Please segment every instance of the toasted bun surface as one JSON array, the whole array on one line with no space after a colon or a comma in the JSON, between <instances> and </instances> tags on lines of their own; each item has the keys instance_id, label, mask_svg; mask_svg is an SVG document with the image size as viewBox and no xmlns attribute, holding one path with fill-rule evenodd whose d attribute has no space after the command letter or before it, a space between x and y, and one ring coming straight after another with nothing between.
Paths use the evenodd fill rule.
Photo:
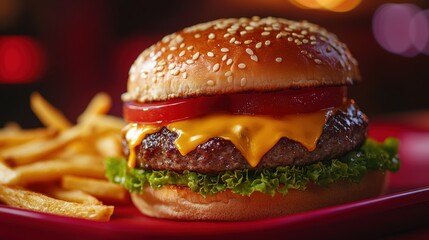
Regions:
<instances>
[{"instance_id":1,"label":"toasted bun surface","mask_svg":"<svg viewBox=\"0 0 429 240\"><path fill-rule=\"evenodd\" d=\"M338 41L335 35L316 25L306 22L299 22L278 18L256 18L222 19L193 26L167 36L160 41L141 53L129 71L128 91L122 95L124 101L132 100L141 102L156 101L193 96L223 94L250 91L266 91L284 89L296 87L312 87L350 84L360 78L356 61L351 55L345 44Z\"/></svg>"},{"instance_id":2,"label":"toasted bun surface","mask_svg":"<svg viewBox=\"0 0 429 240\"><path fill-rule=\"evenodd\" d=\"M386 184L386 174L378 171L371 172L362 179L360 183L344 182L339 182L331 184L327 187L311 185L304 191L296 190L290 190L286 196L277 193L274 197L257 192L248 197L235 194L229 191L224 192L205 198L197 193L192 192L189 188L170 186L159 189L154 189L150 187L146 187L143 194L132 194L132 199L136 207L145 215L161 218L187 220L213 220L222 221L251 220L301 212L378 196L384 192Z\"/></svg>"}]
</instances>

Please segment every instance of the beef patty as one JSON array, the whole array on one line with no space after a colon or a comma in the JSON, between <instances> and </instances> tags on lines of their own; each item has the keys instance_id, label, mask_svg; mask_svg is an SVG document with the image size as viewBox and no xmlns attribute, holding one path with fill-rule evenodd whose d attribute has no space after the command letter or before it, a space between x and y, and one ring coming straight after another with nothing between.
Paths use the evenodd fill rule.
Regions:
<instances>
[{"instance_id":1,"label":"beef patty","mask_svg":"<svg viewBox=\"0 0 429 240\"><path fill-rule=\"evenodd\" d=\"M211 139L184 156L183 157L173 144L178 135L164 127L160 131L146 136L140 145L136 147L136 154L137 168L157 170L169 170L180 172L186 170L204 173L212 173L240 169L253 169L235 146L230 141L216 137ZM367 136L367 128L368 122L367 118L358 108L355 104L351 104L346 110L338 110L329 118L324 127L323 132L319 139L315 150L309 152L301 143L285 138L280 139L278 143L263 156L256 168L271 168L279 166L294 165L303 165L338 157L349 151L357 148L362 145ZM123 140L124 154L128 156L129 150L125 140Z\"/></svg>"}]
</instances>

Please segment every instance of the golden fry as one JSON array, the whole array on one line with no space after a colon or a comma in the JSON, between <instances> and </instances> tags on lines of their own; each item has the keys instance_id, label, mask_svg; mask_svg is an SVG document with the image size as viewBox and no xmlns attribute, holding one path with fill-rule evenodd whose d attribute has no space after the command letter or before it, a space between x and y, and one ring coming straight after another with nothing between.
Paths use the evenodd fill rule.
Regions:
<instances>
[{"instance_id":1,"label":"golden fry","mask_svg":"<svg viewBox=\"0 0 429 240\"><path fill-rule=\"evenodd\" d=\"M24 185L35 183L48 182L58 180L64 175L70 174L89 177L100 178L104 178L104 170L103 166L99 162L99 160L95 160L94 157L88 156L75 156L74 159L68 160L69 161L58 159L38 162L21 166L16 167L15 169L17 176L15 179L17 184Z\"/></svg>"},{"instance_id":2,"label":"golden fry","mask_svg":"<svg viewBox=\"0 0 429 240\"><path fill-rule=\"evenodd\" d=\"M3 128L5 129L0 129L0 146L9 146L19 144L30 141L36 139L42 139L54 136L57 132L56 130L52 129L43 128L37 129L33 129L25 130L17 129Z\"/></svg>"},{"instance_id":3,"label":"golden fry","mask_svg":"<svg viewBox=\"0 0 429 240\"><path fill-rule=\"evenodd\" d=\"M105 202L112 203L129 203L129 196L127 190L116 184L109 182L105 180L95 179L67 175L62 177L62 187L66 189L73 190L81 190L88 193Z\"/></svg>"},{"instance_id":4,"label":"golden fry","mask_svg":"<svg viewBox=\"0 0 429 240\"><path fill-rule=\"evenodd\" d=\"M71 127L72 125L62 113L43 98L39 93L36 92L31 95L30 101L31 107L33 111L37 116L42 123L49 128L61 130L65 130Z\"/></svg>"},{"instance_id":5,"label":"golden fry","mask_svg":"<svg viewBox=\"0 0 429 240\"><path fill-rule=\"evenodd\" d=\"M31 189L41 193L50 197L52 197L61 200L86 204L90 204L101 205L102 203L96 198L91 195L80 190L67 190L60 187L55 184L41 184L43 185L32 186Z\"/></svg>"},{"instance_id":6,"label":"golden fry","mask_svg":"<svg viewBox=\"0 0 429 240\"><path fill-rule=\"evenodd\" d=\"M17 176L18 174L12 169L8 167L5 163L1 162L0 163L0 184L10 184L17 181Z\"/></svg>"},{"instance_id":7,"label":"golden fry","mask_svg":"<svg viewBox=\"0 0 429 240\"><path fill-rule=\"evenodd\" d=\"M88 117L96 115L102 115L107 114L111 107L111 99L109 95L105 93L101 92L101 93L96 94L88 105L84 112L78 117L78 122L81 123L86 121Z\"/></svg>"},{"instance_id":8,"label":"golden fry","mask_svg":"<svg viewBox=\"0 0 429 240\"><path fill-rule=\"evenodd\" d=\"M65 118L63 114L49 103L38 92L31 95L31 107L40 120L48 128L34 129L23 129L16 123L9 124L0 130L0 201L10 206L61 215L104 221L108 221L113 212L113 206L105 206L101 201L118 204L129 203L129 193L120 186L106 181L104 174L103 158L121 155L120 134L125 123L122 119L112 116L106 115L111 106L111 99L106 93L99 93L92 99L83 113L79 116L78 124L74 126ZM24 186L30 188L30 190L19 188ZM57 184L61 182L62 187Z\"/></svg>"},{"instance_id":9,"label":"golden fry","mask_svg":"<svg viewBox=\"0 0 429 240\"><path fill-rule=\"evenodd\" d=\"M70 142L78 138L81 132L80 127L73 127L61 133L58 137L54 138L44 139L38 139L26 143L2 150L0 148L0 157L7 161L12 165L20 165L37 161L53 152L54 152L63 147Z\"/></svg>"},{"instance_id":10,"label":"golden fry","mask_svg":"<svg viewBox=\"0 0 429 240\"><path fill-rule=\"evenodd\" d=\"M113 157L120 156L122 152L119 135L115 135L109 134L111 135L102 136L95 140L95 147L98 152L101 156L108 157Z\"/></svg>"},{"instance_id":11,"label":"golden fry","mask_svg":"<svg viewBox=\"0 0 429 240\"><path fill-rule=\"evenodd\" d=\"M5 203L10 206L20 208L37 211L66 216L82 218L101 221L108 221L113 213L114 207L112 206L89 204L84 204L54 199L39 193L34 192L17 188L0 185L0 201Z\"/></svg>"}]
</instances>

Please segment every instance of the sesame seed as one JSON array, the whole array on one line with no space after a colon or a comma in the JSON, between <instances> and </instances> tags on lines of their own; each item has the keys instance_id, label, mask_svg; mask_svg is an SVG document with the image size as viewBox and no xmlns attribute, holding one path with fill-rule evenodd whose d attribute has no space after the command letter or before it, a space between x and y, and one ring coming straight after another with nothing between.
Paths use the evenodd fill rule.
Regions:
<instances>
[{"instance_id":1,"label":"sesame seed","mask_svg":"<svg viewBox=\"0 0 429 240\"><path fill-rule=\"evenodd\" d=\"M215 84L213 80L207 80L207 85L211 86L215 86L213 85Z\"/></svg>"},{"instance_id":2,"label":"sesame seed","mask_svg":"<svg viewBox=\"0 0 429 240\"><path fill-rule=\"evenodd\" d=\"M194 63L195 62L191 59L187 59L189 60L186 60L186 63L189 65Z\"/></svg>"},{"instance_id":3,"label":"sesame seed","mask_svg":"<svg viewBox=\"0 0 429 240\"><path fill-rule=\"evenodd\" d=\"M201 34L198 34L198 33L193 36L196 38L200 38L201 36Z\"/></svg>"},{"instance_id":4,"label":"sesame seed","mask_svg":"<svg viewBox=\"0 0 429 240\"><path fill-rule=\"evenodd\" d=\"M165 46L164 48L163 46L161 49L162 52L165 52L166 50Z\"/></svg>"},{"instance_id":5,"label":"sesame seed","mask_svg":"<svg viewBox=\"0 0 429 240\"><path fill-rule=\"evenodd\" d=\"M262 42L258 42L255 47L258 49L262 47Z\"/></svg>"},{"instance_id":6,"label":"sesame seed","mask_svg":"<svg viewBox=\"0 0 429 240\"><path fill-rule=\"evenodd\" d=\"M250 59L251 57L251 61L252 60L256 62L258 62L258 57L255 55L251 55Z\"/></svg>"},{"instance_id":7,"label":"sesame seed","mask_svg":"<svg viewBox=\"0 0 429 240\"><path fill-rule=\"evenodd\" d=\"M215 34L213 33L211 33L208 35L208 39L212 40L213 39L215 38Z\"/></svg>"},{"instance_id":8,"label":"sesame seed","mask_svg":"<svg viewBox=\"0 0 429 240\"><path fill-rule=\"evenodd\" d=\"M180 68L180 72L182 73L186 71L185 70L184 68Z\"/></svg>"},{"instance_id":9,"label":"sesame seed","mask_svg":"<svg viewBox=\"0 0 429 240\"><path fill-rule=\"evenodd\" d=\"M232 59L228 59L226 63L227 65L231 65L233 61Z\"/></svg>"},{"instance_id":10,"label":"sesame seed","mask_svg":"<svg viewBox=\"0 0 429 240\"><path fill-rule=\"evenodd\" d=\"M277 60L275 61L279 63L282 62L283 59L280 57L278 57L274 60Z\"/></svg>"},{"instance_id":11,"label":"sesame seed","mask_svg":"<svg viewBox=\"0 0 429 240\"><path fill-rule=\"evenodd\" d=\"M318 43L315 41L311 41L310 44L312 45L316 45Z\"/></svg>"},{"instance_id":12,"label":"sesame seed","mask_svg":"<svg viewBox=\"0 0 429 240\"><path fill-rule=\"evenodd\" d=\"M247 54L252 55L254 55L254 53L252 49L248 48L245 49L247 50L245 50Z\"/></svg>"},{"instance_id":13,"label":"sesame seed","mask_svg":"<svg viewBox=\"0 0 429 240\"><path fill-rule=\"evenodd\" d=\"M185 43L181 43L179 47L182 48L185 46Z\"/></svg>"},{"instance_id":14,"label":"sesame seed","mask_svg":"<svg viewBox=\"0 0 429 240\"><path fill-rule=\"evenodd\" d=\"M239 45L241 44L241 41L234 41L234 44Z\"/></svg>"},{"instance_id":15,"label":"sesame seed","mask_svg":"<svg viewBox=\"0 0 429 240\"><path fill-rule=\"evenodd\" d=\"M168 60L171 60L173 57L172 53L171 55L170 53L167 57Z\"/></svg>"},{"instance_id":16,"label":"sesame seed","mask_svg":"<svg viewBox=\"0 0 429 240\"><path fill-rule=\"evenodd\" d=\"M316 64L320 64L323 62L319 59L314 59L314 61Z\"/></svg>"},{"instance_id":17,"label":"sesame seed","mask_svg":"<svg viewBox=\"0 0 429 240\"><path fill-rule=\"evenodd\" d=\"M217 63L213 66L212 70L215 72L217 72L219 70L220 66L220 65L221 64Z\"/></svg>"},{"instance_id":18,"label":"sesame seed","mask_svg":"<svg viewBox=\"0 0 429 240\"><path fill-rule=\"evenodd\" d=\"M254 30L254 27L252 26L247 26L244 28L248 31Z\"/></svg>"},{"instance_id":19,"label":"sesame seed","mask_svg":"<svg viewBox=\"0 0 429 240\"><path fill-rule=\"evenodd\" d=\"M158 62L158 65L161 66L165 65L167 63L163 60L162 60Z\"/></svg>"},{"instance_id":20,"label":"sesame seed","mask_svg":"<svg viewBox=\"0 0 429 240\"><path fill-rule=\"evenodd\" d=\"M207 53L207 56L212 57L214 57L214 53L210 51Z\"/></svg>"},{"instance_id":21,"label":"sesame seed","mask_svg":"<svg viewBox=\"0 0 429 240\"><path fill-rule=\"evenodd\" d=\"M162 71L164 68L164 66L158 66L156 69L156 71Z\"/></svg>"},{"instance_id":22,"label":"sesame seed","mask_svg":"<svg viewBox=\"0 0 429 240\"><path fill-rule=\"evenodd\" d=\"M261 34L262 36L266 36L270 35L270 32L264 31L266 32L262 32Z\"/></svg>"},{"instance_id":23,"label":"sesame seed","mask_svg":"<svg viewBox=\"0 0 429 240\"><path fill-rule=\"evenodd\" d=\"M265 43L266 46L268 46L272 43L271 42L270 40L266 40Z\"/></svg>"},{"instance_id":24,"label":"sesame seed","mask_svg":"<svg viewBox=\"0 0 429 240\"><path fill-rule=\"evenodd\" d=\"M175 76L177 76L179 73L179 69L178 68L174 68L176 69L172 70L171 74Z\"/></svg>"},{"instance_id":25,"label":"sesame seed","mask_svg":"<svg viewBox=\"0 0 429 240\"><path fill-rule=\"evenodd\" d=\"M191 44L191 46L189 46L188 45L187 50L192 50L194 48Z\"/></svg>"},{"instance_id":26,"label":"sesame seed","mask_svg":"<svg viewBox=\"0 0 429 240\"><path fill-rule=\"evenodd\" d=\"M229 52L229 49L227 48L221 48L221 52Z\"/></svg>"},{"instance_id":27,"label":"sesame seed","mask_svg":"<svg viewBox=\"0 0 429 240\"><path fill-rule=\"evenodd\" d=\"M182 73L182 76L185 80L187 77L187 72L183 72L185 73Z\"/></svg>"},{"instance_id":28,"label":"sesame seed","mask_svg":"<svg viewBox=\"0 0 429 240\"><path fill-rule=\"evenodd\" d=\"M245 44L249 44L253 42L252 40L245 40L244 42Z\"/></svg>"},{"instance_id":29,"label":"sesame seed","mask_svg":"<svg viewBox=\"0 0 429 240\"><path fill-rule=\"evenodd\" d=\"M239 65L238 63L238 68L242 69L246 68L246 64L242 63L240 63Z\"/></svg>"},{"instance_id":30,"label":"sesame seed","mask_svg":"<svg viewBox=\"0 0 429 240\"><path fill-rule=\"evenodd\" d=\"M176 64L174 63L172 63L168 65L168 69L171 70L175 68Z\"/></svg>"},{"instance_id":31,"label":"sesame seed","mask_svg":"<svg viewBox=\"0 0 429 240\"><path fill-rule=\"evenodd\" d=\"M310 41L308 39L304 39L301 41L305 44L306 44Z\"/></svg>"},{"instance_id":32,"label":"sesame seed","mask_svg":"<svg viewBox=\"0 0 429 240\"><path fill-rule=\"evenodd\" d=\"M271 31L273 29L270 27L264 27L264 31Z\"/></svg>"},{"instance_id":33,"label":"sesame seed","mask_svg":"<svg viewBox=\"0 0 429 240\"><path fill-rule=\"evenodd\" d=\"M233 77L231 76L230 75L227 79L228 82L232 82L233 81Z\"/></svg>"},{"instance_id":34,"label":"sesame seed","mask_svg":"<svg viewBox=\"0 0 429 240\"><path fill-rule=\"evenodd\" d=\"M227 55L226 54L222 57L222 61L228 60L227 59Z\"/></svg>"},{"instance_id":35,"label":"sesame seed","mask_svg":"<svg viewBox=\"0 0 429 240\"><path fill-rule=\"evenodd\" d=\"M227 34L224 34L225 39L226 38L230 37L230 33L225 33Z\"/></svg>"},{"instance_id":36,"label":"sesame seed","mask_svg":"<svg viewBox=\"0 0 429 240\"><path fill-rule=\"evenodd\" d=\"M301 33L302 35L306 35L308 32L306 30L302 30Z\"/></svg>"},{"instance_id":37,"label":"sesame seed","mask_svg":"<svg viewBox=\"0 0 429 240\"><path fill-rule=\"evenodd\" d=\"M308 52L305 50L301 50L300 53L306 55L307 55Z\"/></svg>"},{"instance_id":38,"label":"sesame seed","mask_svg":"<svg viewBox=\"0 0 429 240\"><path fill-rule=\"evenodd\" d=\"M234 37L230 39L229 43L233 43L234 42L236 38Z\"/></svg>"},{"instance_id":39,"label":"sesame seed","mask_svg":"<svg viewBox=\"0 0 429 240\"><path fill-rule=\"evenodd\" d=\"M310 40L315 41L316 39L316 37L312 35L311 37L310 35Z\"/></svg>"},{"instance_id":40,"label":"sesame seed","mask_svg":"<svg viewBox=\"0 0 429 240\"><path fill-rule=\"evenodd\" d=\"M276 37L278 39L280 39L283 35L281 32L277 34Z\"/></svg>"},{"instance_id":41,"label":"sesame seed","mask_svg":"<svg viewBox=\"0 0 429 240\"><path fill-rule=\"evenodd\" d=\"M241 30L240 35L244 35L247 34L247 31L242 31Z\"/></svg>"},{"instance_id":42,"label":"sesame seed","mask_svg":"<svg viewBox=\"0 0 429 240\"><path fill-rule=\"evenodd\" d=\"M226 77L228 77L232 75L232 72L231 71L227 71L225 74Z\"/></svg>"},{"instance_id":43,"label":"sesame seed","mask_svg":"<svg viewBox=\"0 0 429 240\"><path fill-rule=\"evenodd\" d=\"M193 60L197 60L199 57L200 53L198 52L196 52L192 57Z\"/></svg>"},{"instance_id":44,"label":"sesame seed","mask_svg":"<svg viewBox=\"0 0 429 240\"><path fill-rule=\"evenodd\" d=\"M185 55L186 51L184 50L179 53L179 57L181 57Z\"/></svg>"},{"instance_id":45,"label":"sesame seed","mask_svg":"<svg viewBox=\"0 0 429 240\"><path fill-rule=\"evenodd\" d=\"M246 78L242 78L240 81L240 85L243 86L245 86L247 81Z\"/></svg>"},{"instance_id":46,"label":"sesame seed","mask_svg":"<svg viewBox=\"0 0 429 240\"><path fill-rule=\"evenodd\" d=\"M293 40L293 38L292 37L288 37L287 41L288 40L290 42L294 41Z\"/></svg>"},{"instance_id":47,"label":"sesame seed","mask_svg":"<svg viewBox=\"0 0 429 240\"><path fill-rule=\"evenodd\" d=\"M177 47L175 46L173 46L169 48L171 49L169 50L173 51L177 50Z\"/></svg>"}]
</instances>

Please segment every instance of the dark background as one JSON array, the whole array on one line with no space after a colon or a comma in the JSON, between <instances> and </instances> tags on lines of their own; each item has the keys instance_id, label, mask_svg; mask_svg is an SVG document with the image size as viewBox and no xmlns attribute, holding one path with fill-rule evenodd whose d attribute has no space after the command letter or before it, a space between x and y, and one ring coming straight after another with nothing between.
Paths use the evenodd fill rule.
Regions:
<instances>
[{"instance_id":1,"label":"dark background","mask_svg":"<svg viewBox=\"0 0 429 240\"><path fill-rule=\"evenodd\" d=\"M120 94L125 91L128 70L133 61L142 50L159 40L162 36L187 26L224 17L275 16L298 20L305 19L323 26L332 32L336 33L341 40L346 43L359 63L363 81L350 89L350 94L367 114L373 118L401 112L429 109L429 55L421 54L411 57L406 57L386 51L375 39L372 30L372 23L374 12L387 1L364 1L350 12L335 12L323 10L302 9L285 0L218 0L194 1L162 0L150 1L80 0L68 1L46 0L35 1L13 0L0 0L0 39L16 36L28 38L40 45L42 67L37 67L40 71L32 77L19 82L0 78L0 126L10 121L17 121L25 127L41 126L29 107L29 95L34 91L39 91L52 103L63 111L73 122L95 93L105 91L113 97L114 105L111 114L121 116L121 107ZM422 9L429 9L429 1L390 1L398 3L405 2L414 4Z\"/></svg>"}]
</instances>

